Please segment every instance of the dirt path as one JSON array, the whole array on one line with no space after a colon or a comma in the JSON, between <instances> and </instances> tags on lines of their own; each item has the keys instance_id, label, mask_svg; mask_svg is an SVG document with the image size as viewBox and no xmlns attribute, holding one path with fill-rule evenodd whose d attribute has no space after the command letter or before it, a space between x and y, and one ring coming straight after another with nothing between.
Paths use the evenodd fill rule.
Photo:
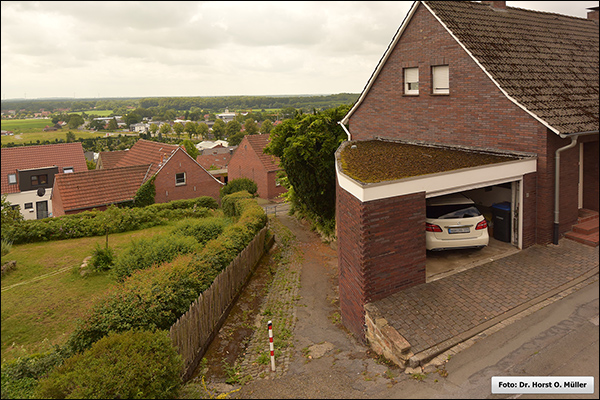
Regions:
<instances>
[{"instance_id":1,"label":"dirt path","mask_svg":"<svg viewBox=\"0 0 600 400\"><path fill-rule=\"evenodd\" d=\"M250 283L207 353L207 367L198 370L197 380L187 386L182 398L201 398L200 379L204 374L210 397L225 394L230 398L379 398L393 396L393 387L399 380L408 379L397 367L385 363L374 357L367 347L356 341L340 323L338 288L337 254L334 246L325 243L306 225L287 215L275 218L294 236L286 254L282 254L277 246L263 259ZM268 332L265 328L267 319L272 319L275 343L282 339L289 341L277 354L276 371L270 372ZM223 359L229 359L228 364L220 368ZM244 324L248 330L241 329Z\"/></svg>"}]
</instances>

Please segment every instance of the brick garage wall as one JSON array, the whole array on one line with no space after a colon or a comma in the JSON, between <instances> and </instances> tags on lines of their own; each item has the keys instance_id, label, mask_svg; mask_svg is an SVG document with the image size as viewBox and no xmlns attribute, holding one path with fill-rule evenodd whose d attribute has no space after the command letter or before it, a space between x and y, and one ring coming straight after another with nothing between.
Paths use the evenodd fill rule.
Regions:
<instances>
[{"instance_id":1,"label":"brick garage wall","mask_svg":"<svg viewBox=\"0 0 600 400\"><path fill-rule=\"evenodd\" d=\"M425 265L426 258L425 243L425 194L421 193L373 201L364 203L338 186L337 195L336 217L338 233L338 247L340 308L344 325L360 340L365 340L365 304L384 298L401 290L425 282L426 278Z\"/></svg>"},{"instance_id":2,"label":"brick garage wall","mask_svg":"<svg viewBox=\"0 0 600 400\"><path fill-rule=\"evenodd\" d=\"M274 199L287 191L285 187L281 186L282 185L277 186L277 171L271 171L267 173L268 194L267 192L268 199Z\"/></svg>"},{"instance_id":3,"label":"brick garage wall","mask_svg":"<svg viewBox=\"0 0 600 400\"><path fill-rule=\"evenodd\" d=\"M164 203L175 200L188 199L204 196L210 196L219 202L219 193L222 185L218 182L205 170L192 159L182 150L178 150L168 161L158 173L155 180L156 193L155 200L156 203ZM176 181L175 177L179 173L186 173L186 185L175 186Z\"/></svg>"},{"instance_id":4,"label":"brick garage wall","mask_svg":"<svg viewBox=\"0 0 600 400\"><path fill-rule=\"evenodd\" d=\"M592 210L599 211L599 148L598 135L596 135L594 142L584 142L584 170L583 185L584 189L583 198L583 207ZM585 141L583 137L581 141Z\"/></svg>"},{"instance_id":5,"label":"brick garage wall","mask_svg":"<svg viewBox=\"0 0 600 400\"><path fill-rule=\"evenodd\" d=\"M537 194L536 190L537 186L537 173L531 173L523 176L522 186L523 200L521 211L523 216L522 227L522 244L523 248L526 248L536 244L536 239L537 235L536 230L537 200Z\"/></svg>"}]
</instances>

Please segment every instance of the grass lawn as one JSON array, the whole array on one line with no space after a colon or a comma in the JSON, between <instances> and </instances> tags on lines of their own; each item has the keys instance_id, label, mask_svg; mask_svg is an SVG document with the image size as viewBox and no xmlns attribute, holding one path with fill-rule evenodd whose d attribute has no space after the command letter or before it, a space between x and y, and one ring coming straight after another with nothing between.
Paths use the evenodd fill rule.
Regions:
<instances>
[{"instance_id":1,"label":"grass lawn","mask_svg":"<svg viewBox=\"0 0 600 400\"><path fill-rule=\"evenodd\" d=\"M70 130L67 128L63 128L62 130L49 132L45 132L41 130L18 134L10 136L1 136L1 142L3 145L9 143L22 144L26 144L30 143L37 144L37 141L42 142L46 140L53 142L57 139L66 141L66 134ZM76 138L91 139L89 138L105 137L107 131L96 132L92 132L75 130L71 130L75 135Z\"/></svg>"},{"instance_id":2,"label":"grass lawn","mask_svg":"<svg viewBox=\"0 0 600 400\"><path fill-rule=\"evenodd\" d=\"M23 133L35 131L39 131L43 129L47 126L52 126L53 124L51 119L13 119L9 120L1 120L1 130L13 131L15 134L19 133Z\"/></svg>"},{"instance_id":3,"label":"grass lawn","mask_svg":"<svg viewBox=\"0 0 600 400\"><path fill-rule=\"evenodd\" d=\"M80 267L84 259L92 254L96 244L105 245L106 236L18 245L14 245L9 253L2 257L2 262L17 260L17 268L7 273L1 280L1 350L2 362L28 354L50 350L53 345L64 343L76 326L77 321L94 302L95 298L116 283L107 273L91 273L81 277ZM128 246L132 239L152 236L170 231L172 226L159 226L142 230L109 235L109 246L113 249L116 256Z\"/></svg>"}]
</instances>

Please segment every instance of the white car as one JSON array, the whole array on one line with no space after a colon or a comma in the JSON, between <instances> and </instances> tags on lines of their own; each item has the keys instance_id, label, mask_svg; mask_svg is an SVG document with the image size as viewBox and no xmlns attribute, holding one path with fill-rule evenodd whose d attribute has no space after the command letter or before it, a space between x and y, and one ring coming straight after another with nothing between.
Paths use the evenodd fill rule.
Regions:
<instances>
[{"instance_id":1,"label":"white car","mask_svg":"<svg viewBox=\"0 0 600 400\"><path fill-rule=\"evenodd\" d=\"M482 248L488 245L489 241L488 226L486 219L477 208L473 200L461 194L453 194L427 199L426 204L426 250L439 250L473 248Z\"/></svg>"}]
</instances>

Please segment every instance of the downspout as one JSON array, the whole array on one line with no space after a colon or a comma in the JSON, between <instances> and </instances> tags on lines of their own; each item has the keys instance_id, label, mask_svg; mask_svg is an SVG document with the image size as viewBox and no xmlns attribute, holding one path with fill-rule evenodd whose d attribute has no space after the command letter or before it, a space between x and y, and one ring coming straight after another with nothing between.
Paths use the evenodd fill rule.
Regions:
<instances>
[{"instance_id":1,"label":"downspout","mask_svg":"<svg viewBox=\"0 0 600 400\"><path fill-rule=\"evenodd\" d=\"M343 129L346 132L348 139L346 140L351 141L351 135L350 133L345 126L341 121L338 121L338 123Z\"/></svg>"},{"instance_id":2,"label":"downspout","mask_svg":"<svg viewBox=\"0 0 600 400\"><path fill-rule=\"evenodd\" d=\"M554 212L554 221L553 244L557 245L559 238L559 208L560 186L560 153L576 146L578 137L581 136L594 134L598 134L599 131L589 131L587 132L582 132L570 135L559 135L563 138L569 137L572 141L567 145L557 149L555 153L555 189Z\"/></svg>"}]
</instances>

